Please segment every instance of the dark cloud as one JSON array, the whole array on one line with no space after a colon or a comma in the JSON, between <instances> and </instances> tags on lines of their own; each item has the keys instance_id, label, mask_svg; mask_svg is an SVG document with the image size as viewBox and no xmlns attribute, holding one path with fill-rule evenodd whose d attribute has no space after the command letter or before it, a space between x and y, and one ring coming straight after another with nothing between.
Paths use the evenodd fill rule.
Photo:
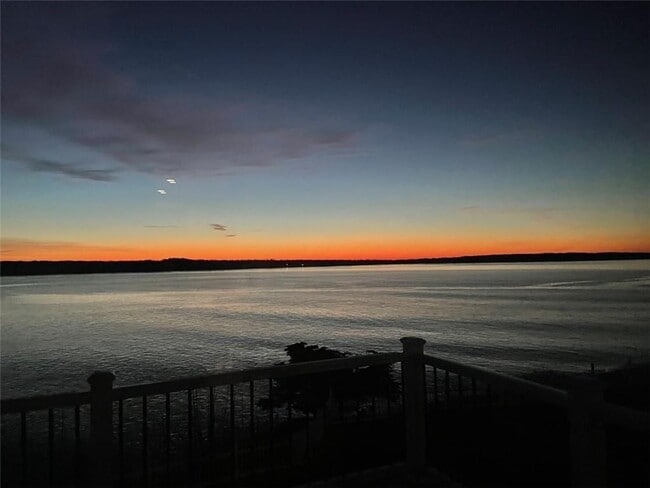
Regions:
<instances>
[{"instance_id":1,"label":"dark cloud","mask_svg":"<svg viewBox=\"0 0 650 488\"><path fill-rule=\"evenodd\" d=\"M226 231L227 229L226 225L218 224L212 223L214 224L210 224L213 229L213 230L220 231Z\"/></svg>"},{"instance_id":2,"label":"dark cloud","mask_svg":"<svg viewBox=\"0 0 650 488\"><path fill-rule=\"evenodd\" d=\"M60 43L10 41L3 48L2 98L4 119L37 128L70 144L89 149L114 163L116 171L130 170L161 175L187 173L200 175L228 173L234 168L268 166L290 159L297 159L317 152L350 146L356 137L352 132L284 122L287 118L273 113L273 108L226 104L187 95L176 97L150 94L132 78L116 72L101 62L102 50L98 48L80 48ZM51 171L78 177L74 172L65 172L65 162L51 161L53 165L31 165L26 158L15 158L35 171ZM267 123L261 123L260 113L265 110ZM26 147L20 147L19 154L30 154Z\"/></svg>"},{"instance_id":3,"label":"dark cloud","mask_svg":"<svg viewBox=\"0 0 650 488\"><path fill-rule=\"evenodd\" d=\"M70 177L89 180L106 182L115 180L115 170L109 169L87 169L79 168L71 164L35 158L23 157L21 160L27 168L35 172L44 172L55 173Z\"/></svg>"},{"instance_id":4,"label":"dark cloud","mask_svg":"<svg viewBox=\"0 0 650 488\"><path fill-rule=\"evenodd\" d=\"M237 236L237 234L229 234L224 237L232 238Z\"/></svg>"}]
</instances>

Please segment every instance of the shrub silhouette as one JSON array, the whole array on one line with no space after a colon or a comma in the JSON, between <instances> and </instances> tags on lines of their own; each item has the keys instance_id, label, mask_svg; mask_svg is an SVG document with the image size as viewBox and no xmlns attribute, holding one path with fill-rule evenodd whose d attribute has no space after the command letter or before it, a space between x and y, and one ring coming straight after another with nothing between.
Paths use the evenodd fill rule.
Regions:
<instances>
[{"instance_id":1,"label":"shrub silhouette","mask_svg":"<svg viewBox=\"0 0 650 488\"><path fill-rule=\"evenodd\" d=\"M272 396L274 409L291 403L291 408L306 414L314 414L318 410L324 408L330 399L340 401L343 408L352 401L365 403L374 397L394 400L399 392L399 384L393 379L394 373L392 365L381 365L350 369L346 369L278 379L274 380ZM289 359L288 364L348 357L351 354L317 345L308 345L304 341L285 346L285 351ZM262 398L257 402L260 407L269 409L271 405L270 398ZM284 361L277 364L286 364Z\"/></svg>"}]
</instances>

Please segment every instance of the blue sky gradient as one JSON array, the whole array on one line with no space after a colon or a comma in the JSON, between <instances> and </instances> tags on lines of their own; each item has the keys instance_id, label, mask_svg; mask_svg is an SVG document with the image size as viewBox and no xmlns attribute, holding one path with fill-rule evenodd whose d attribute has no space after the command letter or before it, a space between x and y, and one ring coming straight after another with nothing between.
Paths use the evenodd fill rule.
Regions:
<instances>
[{"instance_id":1,"label":"blue sky gradient","mask_svg":"<svg viewBox=\"0 0 650 488\"><path fill-rule=\"evenodd\" d=\"M650 180L648 3L222 3L218 2L48 3L2 2L2 259L136 259L178 256L213 258L389 258L510 252L650 250L648 187ZM214 222L228 230L214 231Z\"/></svg>"}]
</instances>

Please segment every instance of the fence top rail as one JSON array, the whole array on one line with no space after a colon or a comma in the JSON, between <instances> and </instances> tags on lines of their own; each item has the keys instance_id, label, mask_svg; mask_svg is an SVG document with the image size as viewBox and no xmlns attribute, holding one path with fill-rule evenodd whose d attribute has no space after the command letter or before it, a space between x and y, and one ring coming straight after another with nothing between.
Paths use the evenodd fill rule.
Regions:
<instances>
[{"instance_id":1,"label":"fence top rail","mask_svg":"<svg viewBox=\"0 0 650 488\"><path fill-rule=\"evenodd\" d=\"M403 352L372 354L332 359L229 371L210 375L184 378L154 383L133 385L115 388L111 391L114 400L169 393L204 387L226 385L273 378L273 379L362 367L386 365L402 361ZM71 407L91 403L91 393L87 391L10 399L5 399L0 402L1 414L10 414L54 408L60 408Z\"/></svg>"},{"instance_id":2,"label":"fence top rail","mask_svg":"<svg viewBox=\"0 0 650 488\"><path fill-rule=\"evenodd\" d=\"M90 391L78 392L64 393L49 395L44 395L24 398L6 399L1 401L1 410L2 414L12 414L31 411L46 410L52 408L61 408L78 406L90 403Z\"/></svg>"},{"instance_id":3,"label":"fence top rail","mask_svg":"<svg viewBox=\"0 0 650 488\"><path fill-rule=\"evenodd\" d=\"M267 379L273 379L334 371L361 367L387 365L402 361L403 353L393 353L373 354L289 364L230 371L205 376L185 378L154 383L126 386L113 389L113 398L117 400L149 395L156 395L212 386L214 387Z\"/></svg>"},{"instance_id":4,"label":"fence top rail","mask_svg":"<svg viewBox=\"0 0 650 488\"><path fill-rule=\"evenodd\" d=\"M618 426L637 431L650 433L650 413L645 411L609 403L603 403L599 405L587 405L593 412L601 416L605 422L609 422Z\"/></svg>"},{"instance_id":5,"label":"fence top rail","mask_svg":"<svg viewBox=\"0 0 650 488\"><path fill-rule=\"evenodd\" d=\"M513 376L488 370L480 367L467 365L454 361L428 355L424 355L424 360L425 364L447 370L451 372L475 378L502 389L513 390L519 393L524 393L539 400L562 407L568 406L568 393L565 391Z\"/></svg>"}]
</instances>

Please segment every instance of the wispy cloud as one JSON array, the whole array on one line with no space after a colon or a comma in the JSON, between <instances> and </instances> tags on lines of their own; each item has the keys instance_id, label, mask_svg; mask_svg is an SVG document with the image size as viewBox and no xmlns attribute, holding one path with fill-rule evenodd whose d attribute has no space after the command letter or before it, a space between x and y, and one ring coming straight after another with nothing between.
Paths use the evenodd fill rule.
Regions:
<instances>
[{"instance_id":1,"label":"wispy cloud","mask_svg":"<svg viewBox=\"0 0 650 488\"><path fill-rule=\"evenodd\" d=\"M356 133L334 127L321 127L312 123L290 123L267 107L263 123L260 117L261 107L229 104L183 95L178 97L146 94L133 77L115 71L102 62L101 49L75 47L57 42L18 42L10 40L3 48L3 114L6 121L20 120L22 124L42 130L67 144L97 153L114 165L109 169L68 167L67 162L53 159L46 164L33 164L30 160L34 154L29 146L19 146L13 158L34 171L50 171L74 177L86 177L100 181L111 181L118 171L135 171L160 175L177 174L225 174L236 168L266 166L332 149L348 147L354 143Z\"/></svg>"},{"instance_id":2,"label":"wispy cloud","mask_svg":"<svg viewBox=\"0 0 650 488\"><path fill-rule=\"evenodd\" d=\"M236 234L229 234L224 237L231 238L235 237L238 235Z\"/></svg>"},{"instance_id":3,"label":"wispy cloud","mask_svg":"<svg viewBox=\"0 0 650 488\"><path fill-rule=\"evenodd\" d=\"M214 224L210 224L213 229L213 230L220 231L226 231L227 229L227 227L225 225L213 223Z\"/></svg>"},{"instance_id":4,"label":"wispy cloud","mask_svg":"<svg viewBox=\"0 0 650 488\"><path fill-rule=\"evenodd\" d=\"M73 164L44 159L25 156L18 156L18 157L29 170L36 172L42 172L59 174L65 176L74 178L105 182L116 180L116 169L96 169L82 168ZM17 156L13 151L8 150L3 147L3 157L13 158Z\"/></svg>"},{"instance_id":5,"label":"wispy cloud","mask_svg":"<svg viewBox=\"0 0 650 488\"><path fill-rule=\"evenodd\" d=\"M551 220L566 210L565 208L555 207L511 206L491 206L472 205L460 207L456 210L463 213L483 215L512 215L519 214L526 215L535 220Z\"/></svg>"}]
</instances>

